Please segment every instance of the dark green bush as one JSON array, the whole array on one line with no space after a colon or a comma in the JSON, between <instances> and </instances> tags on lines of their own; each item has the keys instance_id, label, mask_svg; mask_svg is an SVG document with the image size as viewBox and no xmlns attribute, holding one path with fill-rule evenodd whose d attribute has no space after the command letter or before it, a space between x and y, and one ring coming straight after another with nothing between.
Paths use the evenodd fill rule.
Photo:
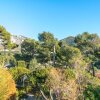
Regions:
<instances>
[{"instance_id":1,"label":"dark green bush","mask_svg":"<svg viewBox=\"0 0 100 100\"><path fill-rule=\"evenodd\" d=\"M100 86L96 86L91 84L89 85L88 85L84 92L84 94L85 100L100 100Z\"/></svg>"}]
</instances>

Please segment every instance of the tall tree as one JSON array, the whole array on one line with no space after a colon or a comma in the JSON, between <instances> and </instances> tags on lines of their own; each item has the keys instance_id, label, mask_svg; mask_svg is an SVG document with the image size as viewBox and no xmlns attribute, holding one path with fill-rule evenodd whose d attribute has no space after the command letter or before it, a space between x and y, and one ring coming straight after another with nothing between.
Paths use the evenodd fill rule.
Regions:
<instances>
[{"instance_id":1,"label":"tall tree","mask_svg":"<svg viewBox=\"0 0 100 100\"><path fill-rule=\"evenodd\" d=\"M92 68L89 68L93 70L93 76L94 74L94 66L98 66L99 62L98 64L99 60L99 55L96 54L99 52L100 44L100 39L98 35L96 34L91 34L87 32L83 32L85 33L80 34L75 37L76 47L79 48L82 53L85 57L84 59L90 58L89 59L91 60L91 66L90 67Z\"/></svg>"},{"instance_id":2,"label":"tall tree","mask_svg":"<svg viewBox=\"0 0 100 100\"><path fill-rule=\"evenodd\" d=\"M2 26L0 26L0 38L2 42L2 46L3 45L5 49L10 47L8 46L11 44L10 37L11 39L11 34Z\"/></svg>"},{"instance_id":3,"label":"tall tree","mask_svg":"<svg viewBox=\"0 0 100 100\"><path fill-rule=\"evenodd\" d=\"M38 38L40 42L49 43L47 44L53 43L54 39L55 41L53 34L49 32L42 32L44 33L40 33L38 37Z\"/></svg>"},{"instance_id":4,"label":"tall tree","mask_svg":"<svg viewBox=\"0 0 100 100\"><path fill-rule=\"evenodd\" d=\"M39 54L40 54L38 58L43 58L39 60L41 60L41 62L43 62L53 61L54 64L55 62L55 57L56 59L55 54L57 49L59 48L58 41L54 36L52 33L48 32L42 32L44 33L40 33L38 37L38 40L39 38L41 49L40 47Z\"/></svg>"},{"instance_id":5,"label":"tall tree","mask_svg":"<svg viewBox=\"0 0 100 100\"><path fill-rule=\"evenodd\" d=\"M58 65L61 65L62 67L64 66L68 67L67 66L74 68L78 67L77 66L78 61L81 60L82 56L80 50L77 48L69 46L64 46L62 47L61 47L57 53L57 61Z\"/></svg>"},{"instance_id":6,"label":"tall tree","mask_svg":"<svg viewBox=\"0 0 100 100\"><path fill-rule=\"evenodd\" d=\"M84 53L94 52L93 51L93 50L99 47L100 47L100 39L98 35L96 34L91 34L87 32L83 32L85 33L80 34L75 37L75 43L76 43L78 48Z\"/></svg>"},{"instance_id":7,"label":"tall tree","mask_svg":"<svg viewBox=\"0 0 100 100\"><path fill-rule=\"evenodd\" d=\"M26 41L25 39L21 45L21 49L22 55L24 59L24 60L29 61L33 58L34 58L37 51L38 46L38 42L37 42L34 40L30 39L26 39Z\"/></svg>"}]
</instances>

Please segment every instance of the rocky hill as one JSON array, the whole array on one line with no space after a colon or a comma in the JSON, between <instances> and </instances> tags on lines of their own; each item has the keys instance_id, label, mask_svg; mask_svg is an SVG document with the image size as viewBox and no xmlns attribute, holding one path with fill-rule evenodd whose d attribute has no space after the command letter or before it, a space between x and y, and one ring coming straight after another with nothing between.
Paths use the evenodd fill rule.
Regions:
<instances>
[{"instance_id":1,"label":"rocky hill","mask_svg":"<svg viewBox=\"0 0 100 100\"><path fill-rule=\"evenodd\" d=\"M61 40L63 43L67 43L69 45L74 45L75 44L74 39L75 41L75 37L71 36L68 37Z\"/></svg>"}]
</instances>

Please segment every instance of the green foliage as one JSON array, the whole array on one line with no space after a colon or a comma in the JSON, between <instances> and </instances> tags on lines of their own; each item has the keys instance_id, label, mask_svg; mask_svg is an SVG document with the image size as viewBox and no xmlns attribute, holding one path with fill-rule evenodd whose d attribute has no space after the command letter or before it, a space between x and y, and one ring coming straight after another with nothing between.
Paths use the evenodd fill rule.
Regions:
<instances>
[{"instance_id":1,"label":"green foliage","mask_svg":"<svg viewBox=\"0 0 100 100\"><path fill-rule=\"evenodd\" d=\"M18 61L18 65L16 66L20 67L24 67L25 69L26 66L25 61L21 60L23 61Z\"/></svg>"},{"instance_id":2,"label":"green foliage","mask_svg":"<svg viewBox=\"0 0 100 100\"><path fill-rule=\"evenodd\" d=\"M99 72L97 68L100 68L100 37L96 34L91 34L87 32L80 34L75 37L68 37L60 41L57 40L52 33L48 32L43 32L38 35L39 42L32 39L28 39L28 38L23 41L21 45L21 53L17 53L13 54L11 49L15 49L18 45L14 44L11 44L11 34L2 26L0 26L0 39L2 39L4 48L9 50L8 54L6 51L0 54L0 67L4 67L6 65L12 65L10 66L14 68L10 68L9 70L12 75L18 87L19 85L20 87L21 88L17 87L19 92L18 96L20 97L19 99L26 96L26 93L32 93L39 96L40 94L40 89L49 99L52 94L52 98L56 94L55 98L61 100L70 100L80 98L80 100L84 99L87 100L99 100L100 96L100 80L97 78L92 76L93 68L95 72ZM0 88L5 85L3 85L6 79L5 77L4 81L0 82L1 87ZM1 99L1 95L8 91L4 90L3 91L0 95L0 99ZM48 66L53 64L53 60L55 60L55 62L54 66L50 67ZM8 88L7 87L3 87L3 88L4 89ZM59 96L57 93L59 90ZM15 63L18 62L17 64Z\"/></svg>"},{"instance_id":3,"label":"green foliage","mask_svg":"<svg viewBox=\"0 0 100 100\"><path fill-rule=\"evenodd\" d=\"M25 61L30 61L33 57L34 59L38 46L38 42L34 41L36 40L29 39L28 39L24 40L24 41L21 45L21 49L22 55Z\"/></svg>"},{"instance_id":4,"label":"green foliage","mask_svg":"<svg viewBox=\"0 0 100 100\"><path fill-rule=\"evenodd\" d=\"M40 33L38 37L39 41L41 42L48 43L48 44L54 41L54 37L52 33L48 32L42 32L44 33Z\"/></svg>"},{"instance_id":5,"label":"green foliage","mask_svg":"<svg viewBox=\"0 0 100 100\"><path fill-rule=\"evenodd\" d=\"M19 90L17 96L18 94L18 99L28 98L27 97L27 96L24 90Z\"/></svg>"},{"instance_id":6,"label":"green foliage","mask_svg":"<svg viewBox=\"0 0 100 100\"><path fill-rule=\"evenodd\" d=\"M0 33L1 33L6 30L3 26L0 25Z\"/></svg>"},{"instance_id":7,"label":"green foliage","mask_svg":"<svg viewBox=\"0 0 100 100\"><path fill-rule=\"evenodd\" d=\"M74 47L66 46L62 47L60 49L57 53L57 59L59 64L60 62L61 66L69 66L73 68L77 67L75 64L76 61L81 58L81 53L79 49Z\"/></svg>"},{"instance_id":8,"label":"green foliage","mask_svg":"<svg viewBox=\"0 0 100 100\"><path fill-rule=\"evenodd\" d=\"M37 70L35 74L37 78L42 78L40 79L45 78L46 78L48 74L48 69L47 68L43 69Z\"/></svg>"},{"instance_id":9,"label":"green foliage","mask_svg":"<svg viewBox=\"0 0 100 100\"><path fill-rule=\"evenodd\" d=\"M22 60L23 60L23 57L21 53L15 53L14 56L17 61Z\"/></svg>"},{"instance_id":10,"label":"green foliage","mask_svg":"<svg viewBox=\"0 0 100 100\"><path fill-rule=\"evenodd\" d=\"M29 76L29 80L28 80L30 84L29 85L31 84L32 87L27 87L31 89L32 89L33 85L34 87L36 83L36 77L35 77L30 74Z\"/></svg>"},{"instance_id":11,"label":"green foliage","mask_svg":"<svg viewBox=\"0 0 100 100\"><path fill-rule=\"evenodd\" d=\"M18 45L14 43L10 44L7 46L11 49L15 49L14 48L18 47Z\"/></svg>"},{"instance_id":12,"label":"green foliage","mask_svg":"<svg viewBox=\"0 0 100 100\"><path fill-rule=\"evenodd\" d=\"M53 54L54 48L54 44L56 48L58 51L59 45L58 44L58 40L54 38L53 34L48 32L42 32L44 33L40 33L38 37L40 43L40 47L38 49L38 53L37 51L38 55L37 58L39 61L39 62L43 63L47 63L52 60L53 60L53 56L52 58Z\"/></svg>"},{"instance_id":13,"label":"green foliage","mask_svg":"<svg viewBox=\"0 0 100 100\"><path fill-rule=\"evenodd\" d=\"M84 32L84 33L77 35L75 38L76 47L79 48L82 53L85 57L86 58L87 57L91 60L91 64L92 62L97 68L99 65L99 63L98 62L100 58L99 54L98 54L100 50L100 39L98 35L96 34L91 34L87 32Z\"/></svg>"},{"instance_id":14,"label":"green foliage","mask_svg":"<svg viewBox=\"0 0 100 100\"><path fill-rule=\"evenodd\" d=\"M37 60L35 59L33 59L30 61L29 68L31 71L35 71L35 70L38 66Z\"/></svg>"},{"instance_id":15,"label":"green foliage","mask_svg":"<svg viewBox=\"0 0 100 100\"><path fill-rule=\"evenodd\" d=\"M24 75L26 75L30 74L30 72L27 68L23 67L12 67L14 68L10 68L9 70L13 77L16 82Z\"/></svg>"},{"instance_id":16,"label":"green foliage","mask_svg":"<svg viewBox=\"0 0 100 100\"><path fill-rule=\"evenodd\" d=\"M0 58L1 67L5 67L6 64L8 67L14 67L16 64L16 60L12 54L8 53L7 52L5 56L3 53L1 53Z\"/></svg>"},{"instance_id":17,"label":"green foliage","mask_svg":"<svg viewBox=\"0 0 100 100\"><path fill-rule=\"evenodd\" d=\"M4 48L8 48L11 43L10 38L11 38L11 34L2 26L0 26L0 39L2 39L2 46L3 44Z\"/></svg>"},{"instance_id":18,"label":"green foliage","mask_svg":"<svg viewBox=\"0 0 100 100\"><path fill-rule=\"evenodd\" d=\"M39 55L37 57L39 61L39 62L44 63L45 63L51 60L51 53L49 49L47 48L42 47L38 49L38 53Z\"/></svg>"},{"instance_id":19,"label":"green foliage","mask_svg":"<svg viewBox=\"0 0 100 100\"><path fill-rule=\"evenodd\" d=\"M72 69L68 68L69 69L65 69L64 72L66 80L73 79L75 79L76 78L75 73Z\"/></svg>"},{"instance_id":20,"label":"green foliage","mask_svg":"<svg viewBox=\"0 0 100 100\"><path fill-rule=\"evenodd\" d=\"M84 94L85 100L99 100L100 98L100 86L96 86L91 84L89 85L88 85L84 92Z\"/></svg>"},{"instance_id":21,"label":"green foliage","mask_svg":"<svg viewBox=\"0 0 100 100\"><path fill-rule=\"evenodd\" d=\"M4 67L4 56L0 55L0 62L1 66L0 67Z\"/></svg>"},{"instance_id":22,"label":"green foliage","mask_svg":"<svg viewBox=\"0 0 100 100\"><path fill-rule=\"evenodd\" d=\"M89 34L88 32L84 32L84 33L75 37L75 42L76 42L78 47L82 50L84 50L87 46L89 50L90 46L92 49L94 46L98 46L100 41L99 36L96 34ZM85 48L84 49L84 47L85 47Z\"/></svg>"}]
</instances>

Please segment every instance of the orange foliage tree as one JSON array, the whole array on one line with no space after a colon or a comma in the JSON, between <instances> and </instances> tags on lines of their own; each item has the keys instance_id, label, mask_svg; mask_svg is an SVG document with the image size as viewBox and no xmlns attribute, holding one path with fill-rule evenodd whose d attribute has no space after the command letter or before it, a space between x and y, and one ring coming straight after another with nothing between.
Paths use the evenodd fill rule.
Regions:
<instances>
[{"instance_id":1,"label":"orange foliage tree","mask_svg":"<svg viewBox=\"0 0 100 100\"><path fill-rule=\"evenodd\" d=\"M16 90L16 88L14 80L13 80L11 75L10 74L7 70L8 69L0 68L0 100L10 100L8 99L13 100L15 100Z\"/></svg>"}]
</instances>

